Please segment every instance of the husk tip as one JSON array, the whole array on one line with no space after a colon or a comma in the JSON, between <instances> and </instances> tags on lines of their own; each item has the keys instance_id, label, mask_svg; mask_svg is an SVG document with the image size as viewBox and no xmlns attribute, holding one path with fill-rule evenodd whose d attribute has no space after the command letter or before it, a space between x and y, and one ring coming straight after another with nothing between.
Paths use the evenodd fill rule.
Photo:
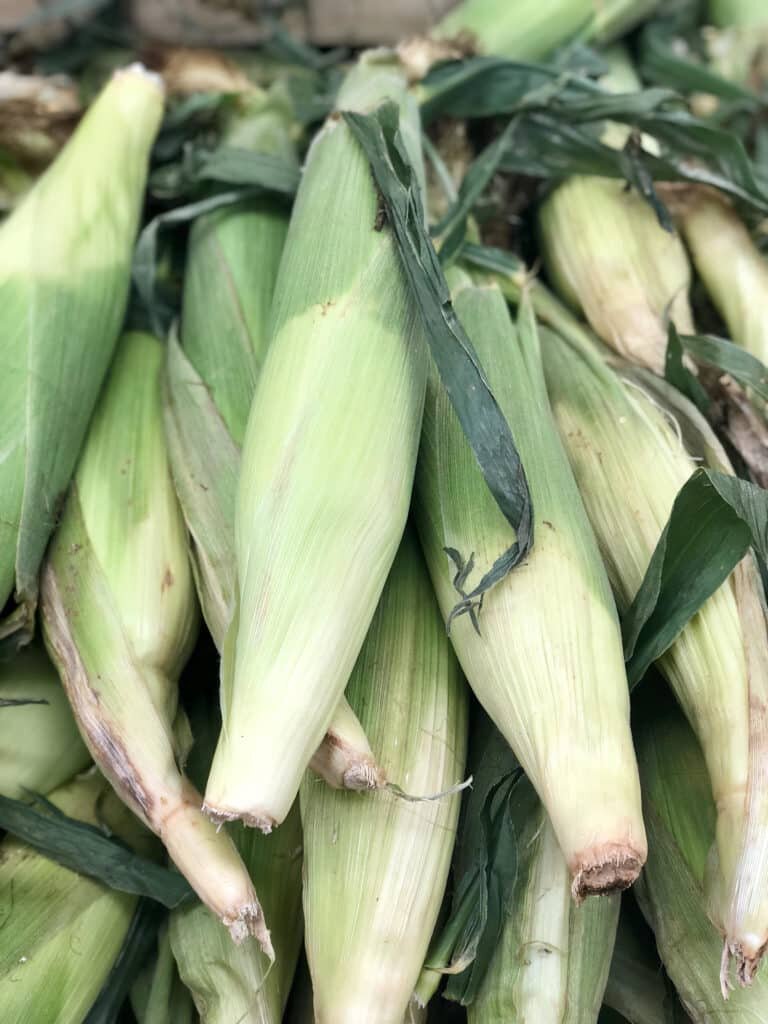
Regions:
<instances>
[{"instance_id":1,"label":"husk tip","mask_svg":"<svg viewBox=\"0 0 768 1024\"><path fill-rule=\"evenodd\" d=\"M588 896L597 896L620 891L630 887L636 880L642 868L644 860L635 850L626 846L613 844L591 851L588 857L580 858L573 873L572 895L577 905L581 904Z\"/></svg>"},{"instance_id":2,"label":"husk tip","mask_svg":"<svg viewBox=\"0 0 768 1024\"><path fill-rule=\"evenodd\" d=\"M278 824L275 819L267 815L262 815L244 811L238 811L216 807L204 801L202 808L202 813L219 828L228 822L239 821L248 827L259 829L265 835L271 833L272 829Z\"/></svg>"}]
</instances>

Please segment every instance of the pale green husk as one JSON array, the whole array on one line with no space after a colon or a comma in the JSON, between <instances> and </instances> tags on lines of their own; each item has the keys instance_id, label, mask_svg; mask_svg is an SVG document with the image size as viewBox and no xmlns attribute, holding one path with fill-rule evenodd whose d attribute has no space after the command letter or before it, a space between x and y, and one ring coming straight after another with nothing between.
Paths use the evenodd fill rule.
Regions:
<instances>
[{"instance_id":1,"label":"pale green husk","mask_svg":"<svg viewBox=\"0 0 768 1024\"><path fill-rule=\"evenodd\" d=\"M517 837L519 856L516 880L506 900L507 915L500 941L479 993L468 1009L468 1024L505 1024L513 1020L546 1024L583 1024L597 1020L609 971L620 906L619 894L589 900L578 908L571 902L571 876L548 818L527 779L519 785L529 791L519 798L528 804L524 829Z\"/></svg>"},{"instance_id":2,"label":"pale green husk","mask_svg":"<svg viewBox=\"0 0 768 1024\"><path fill-rule=\"evenodd\" d=\"M253 939L235 947L223 925L202 905L181 907L171 914L170 941L182 980L192 993L202 1024L280 1024L301 944L302 929L301 893L302 839L299 812L296 806L278 831L267 837L239 826L235 841L256 888L261 893L264 912L270 926L275 955L274 966Z\"/></svg>"},{"instance_id":3,"label":"pale green husk","mask_svg":"<svg viewBox=\"0 0 768 1024\"><path fill-rule=\"evenodd\" d=\"M534 547L523 563L485 595L477 632L466 614L451 623L451 638L471 687L518 757L549 814L569 868L576 897L631 884L646 856L636 767L629 728L629 702L617 614L600 555L553 420L546 395L535 323L527 310L518 330L512 324L503 298L495 286L477 287L457 276L452 291L455 306L511 428L526 471L534 509ZM455 548L466 560L473 552L478 566L488 566L513 544L514 534L489 493L446 395L432 378L428 390L417 482L417 520L433 583L446 619L459 598L452 582L456 568L444 549ZM476 568L463 586L468 592L480 579Z\"/></svg>"},{"instance_id":4,"label":"pale green husk","mask_svg":"<svg viewBox=\"0 0 768 1024\"><path fill-rule=\"evenodd\" d=\"M37 599L39 567L78 456L118 335L129 287L131 254L143 198L149 152L162 115L163 95L159 80L136 65L114 75L61 153L0 228L0 307L7 324L0 341L0 363L3 379L3 415L0 421L0 609L14 590L18 608L0 627L0 640L28 641Z\"/></svg>"},{"instance_id":5,"label":"pale green husk","mask_svg":"<svg viewBox=\"0 0 768 1024\"><path fill-rule=\"evenodd\" d=\"M651 13L660 4L658 0L529 0L463 0L441 20L433 34L444 39L466 34L480 52L507 57L516 60L537 60L548 56L553 50L579 36L588 41L604 43L623 34Z\"/></svg>"},{"instance_id":6,"label":"pale green husk","mask_svg":"<svg viewBox=\"0 0 768 1024\"><path fill-rule=\"evenodd\" d=\"M234 523L241 448L253 393L266 352L272 296L288 225L288 208L283 201L261 199L219 209L196 220L190 233L185 274L180 341L174 329L169 337L166 367L165 419L171 471L192 541L191 553L196 584L206 622L219 651L232 617L237 583L234 537ZM312 765L331 785L365 788L378 783L380 774L366 739L344 698ZM295 161L292 114L282 98L256 92L241 100L245 108L227 130L228 142Z\"/></svg>"},{"instance_id":7,"label":"pale green husk","mask_svg":"<svg viewBox=\"0 0 768 1024\"><path fill-rule=\"evenodd\" d=\"M90 764L90 756L81 738L64 690L54 668L42 650L36 647L18 653L10 662L0 664L0 700L22 699L43 700L46 704L0 707L0 794L16 799L27 799L30 793L46 794L68 781Z\"/></svg>"},{"instance_id":8,"label":"pale green husk","mask_svg":"<svg viewBox=\"0 0 768 1024\"><path fill-rule=\"evenodd\" d=\"M123 336L97 410L43 572L41 591L44 636L91 754L124 801L161 837L174 861L201 897L239 937L254 931L268 947L268 935L250 879L227 834L217 832L200 811L200 797L177 766L184 758L185 718L178 708L178 677L196 637L197 609L182 516L174 493L163 439L161 397L162 345L149 334L129 333Z\"/></svg>"},{"instance_id":9,"label":"pale green husk","mask_svg":"<svg viewBox=\"0 0 768 1024\"><path fill-rule=\"evenodd\" d=\"M691 275L689 260L679 236L663 229L646 200L620 180L575 174L557 187L541 206L539 213L539 235L545 270L556 290L574 309L581 312L602 340L630 361L662 374L664 366L668 321L672 321L681 333L693 333L693 319L688 297ZM641 86L625 52L617 46L610 51L610 72L600 83L613 91L630 91ZM602 141L615 149L624 146L627 129L610 123L604 128ZM643 139L646 148L653 149L653 141Z\"/></svg>"},{"instance_id":10,"label":"pale green husk","mask_svg":"<svg viewBox=\"0 0 768 1024\"><path fill-rule=\"evenodd\" d=\"M423 404L427 357L419 318L402 270L391 228L377 229L377 196L367 159L342 119L332 114L310 147L279 271L272 314L271 338L251 410L244 444L236 520L238 608L224 647L222 666L222 731L205 794L206 810L216 819L238 818L267 830L284 819L297 793L305 769L323 737L349 677L399 543L408 510ZM342 84L338 108L370 111L387 97L400 104L406 142L418 146L417 111L406 91L404 75L388 54L364 54Z\"/></svg>"},{"instance_id":11,"label":"pale green husk","mask_svg":"<svg viewBox=\"0 0 768 1024\"><path fill-rule=\"evenodd\" d=\"M671 1024L680 1020L672 1011L671 998L652 938L637 911L633 899L624 901L618 926L604 998L604 1005L623 1015L621 1019L633 1024Z\"/></svg>"},{"instance_id":12,"label":"pale green husk","mask_svg":"<svg viewBox=\"0 0 768 1024\"><path fill-rule=\"evenodd\" d=\"M764 1024L768 1019L768 978L759 973L751 987L732 991L726 1003L722 998L718 973L723 939L708 920L704 881L708 852L714 836L716 814L703 757L694 735L682 716L655 694L647 704L658 709L643 720L635 731L644 795L644 807L649 836L649 854L646 867L635 889L644 914L653 929L660 956L692 1021L696 1024Z\"/></svg>"},{"instance_id":13,"label":"pale green husk","mask_svg":"<svg viewBox=\"0 0 768 1024\"><path fill-rule=\"evenodd\" d=\"M158 937L156 954L144 966L131 987L130 1002L137 1024L194 1024L194 1007L191 995L179 977L171 948L167 921L161 928Z\"/></svg>"},{"instance_id":14,"label":"pale green husk","mask_svg":"<svg viewBox=\"0 0 768 1024\"><path fill-rule=\"evenodd\" d=\"M0 846L0 916L3 922L3 946L0 955L0 1004L3 1020L17 1024L81 1024L110 972L131 923L138 897L113 890L102 884L59 865L8 836ZM66 814L93 825L107 823L123 841L145 854L151 852L151 839L136 819L126 811L111 794L103 778L94 773L70 783L49 795L53 803Z\"/></svg>"},{"instance_id":15,"label":"pale green husk","mask_svg":"<svg viewBox=\"0 0 768 1024\"><path fill-rule=\"evenodd\" d=\"M733 207L715 192L692 192L680 205L679 222L694 263L711 299L726 323L730 339L764 362L768 362L768 262L754 243L747 228Z\"/></svg>"},{"instance_id":16,"label":"pale green husk","mask_svg":"<svg viewBox=\"0 0 768 1024\"><path fill-rule=\"evenodd\" d=\"M543 340L544 366L553 412L605 562L620 610L627 610L641 584L678 492L698 466L685 446L678 422L640 385L620 376L589 351L576 348L548 331ZM744 823L746 790L749 772L749 670L740 605L740 588L750 586L747 571L742 565L701 608L658 662L703 745L718 807L717 844L721 872L728 888L733 884ZM717 914L723 924L726 911L720 907Z\"/></svg>"},{"instance_id":17,"label":"pale green husk","mask_svg":"<svg viewBox=\"0 0 768 1024\"><path fill-rule=\"evenodd\" d=\"M365 795L332 791L308 774L300 790L305 849L304 885L305 943L312 976L316 1024L400 1024L406 1014L442 902L456 831L460 797L457 792L430 801L410 802L387 790ZM349 700L379 754L384 771L413 796L434 796L460 783L466 763L467 691L445 633L416 538L407 530L348 687Z\"/></svg>"}]
</instances>

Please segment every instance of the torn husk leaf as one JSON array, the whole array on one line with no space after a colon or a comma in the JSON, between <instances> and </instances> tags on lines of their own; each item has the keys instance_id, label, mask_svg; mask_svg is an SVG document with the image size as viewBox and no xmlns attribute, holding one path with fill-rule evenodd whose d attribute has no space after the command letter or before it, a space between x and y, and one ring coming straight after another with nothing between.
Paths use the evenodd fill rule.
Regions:
<instances>
[{"instance_id":1,"label":"torn husk leaf","mask_svg":"<svg viewBox=\"0 0 768 1024\"><path fill-rule=\"evenodd\" d=\"M390 1024L404 1020L442 901L454 842L460 799L457 792L434 801L408 802L385 790L366 795L334 791L307 775L300 790L305 849L304 883L305 943L313 981L316 1024ZM467 705L465 685L442 624L415 536L407 529L349 685L349 700L380 755L383 770L414 795L428 796L445 791L462 778L465 768Z\"/></svg>"},{"instance_id":2,"label":"torn husk leaf","mask_svg":"<svg viewBox=\"0 0 768 1024\"><path fill-rule=\"evenodd\" d=\"M311 144L294 208L276 285L269 346L252 405L244 445L236 516L237 610L222 653L222 730L205 795L205 808L215 820L239 818L266 831L284 819L296 795L305 770L328 727L354 665L404 528L410 497L423 404L427 357L418 314L402 269L390 226L379 223L377 195L366 156L342 118L332 114ZM387 98L400 103L405 139L418 147L418 114L402 72L390 54L364 53L340 87L339 109L368 111Z\"/></svg>"},{"instance_id":3,"label":"torn husk leaf","mask_svg":"<svg viewBox=\"0 0 768 1024\"><path fill-rule=\"evenodd\" d=\"M26 699L43 703L0 707L0 794L19 800L27 799L30 793L45 794L62 785L90 764L90 756L82 741L64 690L54 668L42 649L32 647L17 654L10 662L0 663L0 702Z\"/></svg>"},{"instance_id":4,"label":"torn husk leaf","mask_svg":"<svg viewBox=\"0 0 768 1024\"><path fill-rule=\"evenodd\" d=\"M643 912L654 932L660 957L693 1024L731 1024L735 1021L763 1024L768 1021L768 989L765 976L758 974L751 987L722 992L718 971L722 948L722 937L708 919L705 880L709 850L714 837L715 812L706 765L695 737L682 714L657 693L648 694L635 731L644 797L644 808L649 835L649 857L635 890Z\"/></svg>"},{"instance_id":5,"label":"torn husk leaf","mask_svg":"<svg viewBox=\"0 0 768 1024\"><path fill-rule=\"evenodd\" d=\"M182 980L191 992L203 1024L280 1024L299 952L302 934L301 888L302 840L299 811L296 805L281 827L269 837L237 825L235 842L257 890L261 893L264 913L270 924L270 933L275 953L274 965L253 940L234 947L226 930L207 908L201 905L180 907L172 912L170 931L171 944Z\"/></svg>"},{"instance_id":6,"label":"torn husk leaf","mask_svg":"<svg viewBox=\"0 0 768 1024\"><path fill-rule=\"evenodd\" d=\"M620 610L625 612L636 595L678 493L698 465L686 448L678 420L641 386L607 367L595 352L575 347L549 331L542 333L542 349L548 390L558 427L607 568ZM728 888L733 884L745 822L745 799L749 770L749 718L750 676L740 589L750 585L749 566L744 564L708 599L656 664L668 679L704 749L718 808L717 836L718 870ZM714 916L724 925L728 908L713 907ZM721 450L724 469L727 461Z\"/></svg>"},{"instance_id":7,"label":"torn husk leaf","mask_svg":"<svg viewBox=\"0 0 768 1024\"><path fill-rule=\"evenodd\" d=\"M115 890L53 862L8 835L0 846L0 914L4 923L3 951L0 957L0 1003L4 1020L40 1024L81 1024L113 966L129 928L139 898ZM142 852L149 852L149 836L138 821L119 804L103 778L93 772L54 791L49 798L63 813L93 825L109 825L125 843Z\"/></svg>"},{"instance_id":8,"label":"torn husk leaf","mask_svg":"<svg viewBox=\"0 0 768 1024\"><path fill-rule=\"evenodd\" d=\"M728 200L713 190L688 190L676 210L678 222L698 273L705 285L709 296L726 323L731 340L744 348L764 363L768 362L768 262L754 243L746 226Z\"/></svg>"},{"instance_id":9,"label":"torn husk leaf","mask_svg":"<svg viewBox=\"0 0 768 1024\"><path fill-rule=\"evenodd\" d=\"M192 226L187 251L180 341L174 328L168 342L165 382L165 422L171 467L178 496L192 540L191 553L196 584L206 622L220 652L233 614L237 578L234 523L241 448L252 398L268 345L268 322L275 282L288 226L288 208L280 200L256 198L200 216ZM366 788L381 780L369 744L343 697L325 738L313 759L312 767L332 785ZM282 100L254 90L226 130L229 141L259 151L296 159L291 137L293 119Z\"/></svg>"},{"instance_id":10,"label":"torn husk leaf","mask_svg":"<svg viewBox=\"0 0 768 1024\"><path fill-rule=\"evenodd\" d=\"M664 368L668 321L672 321L681 333L693 333L693 321L688 296L691 276L690 265L680 237L661 227L655 213L645 199L620 180L575 174L557 187L539 209L539 237L545 270L556 290L576 310L580 310L603 341L627 359L661 374ZM627 79L635 77L626 57L617 49L612 50L612 72L600 82L613 91L627 87ZM617 149L623 145L625 132L608 123L603 134L603 142Z\"/></svg>"},{"instance_id":11,"label":"torn husk leaf","mask_svg":"<svg viewBox=\"0 0 768 1024\"><path fill-rule=\"evenodd\" d=\"M478 52L498 55L521 61L539 60L575 37L598 43L604 43L623 34L658 7L659 0L613 0L609 5L599 0L515 0L514 4L505 0L464 0L443 17L433 32L434 36L448 40L456 37L470 41Z\"/></svg>"},{"instance_id":12,"label":"torn husk leaf","mask_svg":"<svg viewBox=\"0 0 768 1024\"><path fill-rule=\"evenodd\" d=\"M228 834L216 830L200 811L201 798L177 767L187 753L176 740L184 733L185 717L178 707L178 677L195 641L197 610L182 516L174 493L163 439L161 401L162 345L151 335L133 332L122 337L42 572L41 607L45 642L59 672L83 737L94 759L124 801L163 841L172 859L201 898L228 925L236 941L254 933L269 950L269 937L253 886Z\"/></svg>"},{"instance_id":13,"label":"torn husk leaf","mask_svg":"<svg viewBox=\"0 0 768 1024\"><path fill-rule=\"evenodd\" d=\"M4 368L3 414L0 429L0 610L14 591L17 608L0 625L0 648L29 641L37 598L39 568L116 342L129 289L131 255L143 198L149 152L163 112L163 91L156 77L137 65L116 73L90 108L69 142L0 228L0 307L10 327L1 333L0 360Z\"/></svg>"},{"instance_id":14,"label":"torn husk leaf","mask_svg":"<svg viewBox=\"0 0 768 1024\"><path fill-rule=\"evenodd\" d=\"M524 562L486 594L480 608L452 619L450 633L465 674L482 705L515 752L549 814L572 876L574 898L630 886L643 864L646 848L636 767L629 727L629 702L618 619L605 570L553 420L545 390L536 324L527 304L517 329L511 323L504 299L496 286L475 287L469 278L456 274L453 280L454 305L515 438L529 481L534 511L534 547ZM511 529L491 498L448 400L433 378L429 383L416 489L417 523L444 618L448 618L457 601L457 588L468 593L476 582L470 554L479 565L490 565L514 540ZM464 572L460 575L455 553L464 553Z\"/></svg>"},{"instance_id":15,"label":"torn husk leaf","mask_svg":"<svg viewBox=\"0 0 768 1024\"><path fill-rule=\"evenodd\" d=\"M596 1020L603 999L619 913L620 897L617 893L576 906L571 899L571 876L548 818L530 783L523 779L517 799L525 801L525 811L517 838L518 860L517 875L511 892L505 894L506 917L501 938L477 997L468 1007L468 1024L503 1024L514 1019L545 1024L577 1024Z\"/></svg>"}]
</instances>

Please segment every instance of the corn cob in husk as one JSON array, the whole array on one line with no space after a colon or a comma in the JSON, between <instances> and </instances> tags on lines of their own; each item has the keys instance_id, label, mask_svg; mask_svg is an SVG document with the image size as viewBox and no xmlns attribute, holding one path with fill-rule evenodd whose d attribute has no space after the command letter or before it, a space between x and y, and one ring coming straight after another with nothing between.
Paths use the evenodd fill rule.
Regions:
<instances>
[{"instance_id":1,"label":"corn cob in husk","mask_svg":"<svg viewBox=\"0 0 768 1024\"><path fill-rule=\"evenodd\" d=\"M8 835L0 846L0 912L4 926L4 946L0 961L0 1006L3 1020L17 1024L82 1024L118 956L138 902L137 896L117 891L55 863ZM137 820L113 797L104 779L93 772L58 789L48 797L63 813L93 825L106 823L121 839L145 855L152 851L155 843Z\"/></svg>"},{"instance_id":2,"label":"corn cob in husk","mask_svg":"<svg viewBox=\"0 0 768 1024\"><path fill-rule=\"evenodd\" d=\"M162 433L161 390L162 346L150 335L130 332L123 336L66 502L62 519L44 566L41 589L43 627L46 644L64 684L84 740L97 764L129 807L160 836L173 860L205 903L227 924L236 939L256 933L268 949L269 938L251 881L229 837L209 823L200 810L201 797L177 767L185 758L185 718L178 708L177 679L194 642L198 616L182 517L173 490Z\"/></svg>"},{"instance_id":3,"label":"corn cob in husk","mask_svg":"<svg viewBox=\"0 0 768 1024\"><path fill-rule=\"evenodd\" d=\"M575 907L571 899L571 880L568 868L548 818L529 781L521 781L516 799L526 806L521 815L525 827L516 834L519 860L515 885L506 898L507 915L500 942L476 999L468 1007L468 1024L504 1024L510 1020L535 1021L539 1024L584 1024L597 1019L607 980L619 912L620 896L616 894Z\"/></svg>"},{"instance_id":4,"label":"corn cob in husk","mask_svg":"<svg viewBox=\"0 0 768 1024\"><path fill-rule=\"evenodd\" d=\"M655 692L649 698L636 734L649 838L649 860L635 890L644 914L654 931L659 954L686 1010L694 1024L764 1024L768 1019L768 985L765 975L759 973L751 987L732 990L726 1003L722 997L718 975L722 938L707 918L706 875L709 852L714 836L716 810L708 780L708 770L696 739L684 718Z\"/></svg>"},{"instance_id":5,"label":"corn cob in husk","mask_svg":"<svg viewBox=\"0 0 768 1024\"><path fill-rule=\"evenodd\" d=\"M604 568L551 414L545 389L535 322L526 314L520 330L513 328L503 297L495 286L478 287L457 275L452 288L455 309L477 351L492 388L511 427L528 477L534 511L535 546L525 562L485 594L476 631L469 615L458 616L451 624L451 638L471 687L516 754L546 808L572 876L575 898L630 885L642 866L646 851L636 767L629 728L629 704L618 619ZM445 549L476 557L479 566L491 565L514 541L511 529L491 499L447 399L432 378L429 385L417 481L417 518L427 561L443 614L447 620L459 597L453 583L456 567ZM462 587L469 593L476 583L477 571L470 571Z\"/></svg>"},{"instance_id":6,"label":"corn cob in husk","mask_svg":"<svg viewBox=\"0 0 768 1024\"><path fill-rule=\"evenodd\" d=\"M237 575L234 546L234 521L240 456L251 400L266 352L272 296L288 225L288 208L278 200L250 200L214 211L196 220L190 234L184 283L181 339L173 331L167 345L165 418L172 475L192 541L192 559L197 589L206 623L220 652L233 614ZM325 740L313 758L313 768L332 785L366 789L382 781L366 738L343 697ZM280 96L262 95L253 90L242 100L246 108L228 128L227 141L295 161L290 110Z\"/></svg>"},{"instance_id":7,"label":"corn cob in husk","mask_svg":"<svg viewBox=\"0 0 768 1024\"><path fill-rule=\"evenodd\" d=\"M39 568L77 458L119 332L129 288L131 254L143 197L149 152L164 108L160 81L137 65L116 73L89 110L66 147L0 228L0 307L9 324L0 341L0 364L5 385L0 432L0 609L15 590L16 611L0 624L0 642L21 643L29 640L37 600Z\"/></svg>"},{"instance_id":8,"label":"corn cob in husk","mask_svg":"<svg viewBox=\"0 0 768 1024\"><path fill-rule=\"evenodd\" d=\"M269 346L252 405L243 450L236 520L238 587L235 616L225 641L222 664L222 730L205 795L206 810L216 821L237 818L266 831L284 819L296 795L306 767L324 735L349 678L399 543L408 509L422 414L427 358L420 321L401 268L391 228L378 222L376 192L366 157L341 117L332 114L310 147L277 279ZM389 97L399 103L406 144L418 147L417 113L401 71L388 54L364 54L343 82L337 103L339 110L369 111Z\"/></svg>"},{"instance_id":9,"label":"corn cob in husk","mask_svg":"<svg viewBox=\"0 0 768 1024\"><path fill-rule=\"evenodd\" d=\"M678 397L678 419L641 385L644 378L623 380L591 351L576 348L549 332L543 343L545 371L553 410L621 609L626 610L635 596L678 493L698 464L685 447L681 422L686 419L684 435L692 438L693 428L703 436L697 456L708 455L718 468L731 472L727 458L701 418ZM747 939L741 911L734 913L727 904L759 869L762 860L762 788L753 761L765 747L764 728L757 719L768 683L768 645L761 609L760 588L750 556L737 567L729 579L711 596L658 661L702 745L717 806L716 844L717 854L709 882L712 915L738 956L759 957L759 951Z\"/></svg>"},{"instance_id":10,"label":"corn cob in husk","mask_svg":"<svg viewBox=\"0 0 768 1024\"><path fill-rule=\"evenodd\" d=\"M676 209L677 219L697 271L704 283L710 298L722 316L728 328L730 338L765 363L768 356L768 263L751 238L747 228L730 202L715 191L687 190Z\"/></svg>"},{"instance_id":11,"label":"corn cob in husk","mask_svg":"<svg viewBox=\"0 0 768 1024\"><path fill-rule=\"evenodd\" d=\"M316 1024L400 1024L407 1013L443 897L455 837L460 798L456 792L431 801L411 802L385 790L367 796L333 791L308 775L301 788L301 808L305 848L304 886L305 942L313 985ZM349 685L349 700L379 753L387 777L398 779L408 792L420 797L444 793L462 779L466 749L467 709L464 682L444 630L415 537L407 530Z\"/></svg>"},{"instance_id":12,"label":"corn cob in husk","mask_svg":"<svg viewBox=\"0 0 768 1024\"><path fill-rule=\"evenodd\" d=\"M613 0L608 4L595 0L517 0L513 5L506 0L464 0L443 17L432 34L439 38L469 40L478 52L503 56L514 60L533 61L549 56L551 52L578 35L598 43L604 43L623 34L658 7L659 0Z\"/></svg>"},{"instance_id":13,"label":"corn cob in husk","mask_svg":"<svg viewBox=\"0 0 768 1024\"><path fill-rule=\"evenodd\" d=\"M679 236L663 229L647 202L634 191L627 191L624 181L576 174L557 187L541 206L539 213L539 233L544 267L557 292L575 309L581 311L602 340L630 361L662 374L664 366L668 321L672 321L681 333L693 333L693 319L688 297L691 275L689 260ZM622 51L612 50L612 70L601 82L605 87L629 92L640 86ZM626 140L627 130L610 123L603 132L603 142L620 149Z\"/></svg>"},{"instance_id":14,"label":"corn cob in husk","mask_svg":"<svg viewBox=\"0 0 768 1024\"><path fill-rule=\"evenodd\" d=\"M10 662L0 664L0 701L31 700L46 702L16 706L0 707L0 794L16 799L26 799L30 793L46 794L68 781L90 764L90 756L82 741L64 690L54 668L43 651L35 647L18 653Z\"/></svg>"}]
</instances>

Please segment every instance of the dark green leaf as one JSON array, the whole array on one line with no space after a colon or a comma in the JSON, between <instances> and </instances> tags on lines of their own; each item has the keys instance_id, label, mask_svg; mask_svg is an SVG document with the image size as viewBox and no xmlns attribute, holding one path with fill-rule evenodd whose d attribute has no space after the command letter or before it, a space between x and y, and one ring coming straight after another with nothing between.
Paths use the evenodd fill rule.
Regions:
<instances>
[{"instance_id":1,"label":"dark green leaf","mask_svg":"<svg viewBox=\"0 0 768 1024\"><path fill-rule=\"evenodd\" d=\"M678 333L673 323L669 323L668 330L668 336L665 360L665 379L693 402L705 414L710 404L708 394L697 378L685 365L683 359L683 347Z\"/></svg>"},{"instance_id":2,"label":"dark green leaf","mask_svg":"<svg viewBox=\"0 0 768 1024\"><path fill-rule=\"evenodd\" d=\"M680 341L683 347L698 361L717 368L728 374L740 383L748 387L764 400L768 401L768 370L762 362L749 352L728 340L711 335L680 335Z\"/></svg>"},{"instance_id":3,"label":"dark green leaf","mask_svg":"<svg viewBox=\"0 0 768 1024\"><path fill-rule=\"evenodd\" d=\"M404 271L424 323L427 343L444 386L490 490L499 507L516 532L517 541L484 577L486 590L505 576L527 553L532 543L532 509L527 481L510 429L491 391L472 345L455 313L441 266L426 230L420 189L398 131L398 108L388 102L371 115L344 113L344 118L363 149L369 161L398 245Z\"/></svg>"},{"instance_id":4,"label":"dark green leaf","mask_svg":"<svg viewBox=\"0 0 768 1024\"><path fill-rule=\"evenodd\" d=\"M271 38L263 45L263 52L287 63L293 63L305 68L313 70L322 70L338 64L346 58L348 51L345 47L327 51L317 49L301 41L291 34L276 20L270 19Z\"/></svg>"},{"instance_id":5,"label":"dark green leaf","mask_svg":"<svg viewBox=\"0 0 768 1024\"><path fill-rule=\"evenodd\" d=\"M129 929L117 958L96 1000L85 1019L83 1024L117 1024L121 1010L133 982L155 946L158 930L166 913L160 905L148 899L141 899L138 904Z\"/></svg>"},{"instance_id":6,"label":"dark green leaf","mask_svg":"<svg viewBox=\"0 0 768 1024\"><path fill-rule=\"evenodd\" d=\"M427 956L425 967L450 974L444 995L467 1006L473 1001L489 967L507 917L518 871L518 846L525 824L538 801L509 746L484 713L477 710L470 747L470 765L476 772L473 786L464 801L453 867L456 882L450 915L434 938Z\"/></svg>"},{"instance_id":7,"label":"dark green leaf","mask_svg":"<svg viewBox=\"0 0 768 1024\"><path fill-rule=\"evenodd\" d=\"M133 852L116 839L105 836L99 829L69 817L44 798L36 797L43 811L11 798L0 796L0 827L24 842L46 857L72 870L95 879L114 889L153 899L169 909L194 896L191 887L181 875Z\"/></svg>"},{"instance_id":8,"label":"dark green leaf","mask_svg":"<svg viewBox=\"0 0 768 1024\"><path fill-rule=\"evenodd\" d=\"M694 472L677 496L667 524L653 554L641 586L623 620L624 647L630 686L636 685L650 665L669 648L689 620L724 581L752 544L764 563L768 552L768 492L753 484L713 470L699 469Z\"/></svg>"},{"instance_id":9,"label":"dark green leaf","mask_svg":"<svg viewBox=\"0 0 768 1024\"><path fill-rule=\"evenodd\" d=\"M33 704L46 705L49 703L46 699L22 698L2 698L0 701L0 708L22 706Z\"/></svg>"}]
</instances>

